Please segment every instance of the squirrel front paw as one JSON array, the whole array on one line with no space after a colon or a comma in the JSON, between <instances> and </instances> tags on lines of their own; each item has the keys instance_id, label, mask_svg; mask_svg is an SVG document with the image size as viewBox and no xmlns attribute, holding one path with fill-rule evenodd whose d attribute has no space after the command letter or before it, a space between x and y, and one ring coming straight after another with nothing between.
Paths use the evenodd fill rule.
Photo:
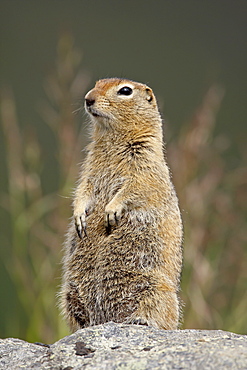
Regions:
<instances>
[{"instance_id":1,"label":"squirrel front paw","mask_svg":"<svg viewBox=\"0 0 247 370\"><path fill-rule=\"evenodd\" d=\"M86 218L88 215L88 208L82 205L80 207L76 207L74 211L74 217L75 227L78 235L81 240L82 238L83 231L86 236L87 236L86 228L87 226L86 222Z\"/></svg>"},{"instance_id":2,"label":"squirrel front paw","mask_svg":"<svg viewBox=\"0 0 247 370\"><path fill-rule=\"evenodd\" d=\"M108 228L117 224L121 217L124 209L123 205L120 203L115 202L117 201L112 200L112 201L108 203L105 209L105 227Z\"/></svg>"}]
</instances>

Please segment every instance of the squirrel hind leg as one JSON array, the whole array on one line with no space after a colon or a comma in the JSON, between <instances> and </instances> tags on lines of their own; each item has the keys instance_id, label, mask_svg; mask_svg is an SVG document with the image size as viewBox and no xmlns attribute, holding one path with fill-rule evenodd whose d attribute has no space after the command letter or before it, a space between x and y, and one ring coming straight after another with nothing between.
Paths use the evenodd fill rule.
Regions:
<instances>
[{"instance_id":1,"label":"squirrel hind leg","mask_svg":"<svg viewBox=\"0 0 247 370\"><path fill-rule=\"evenodd\" d=\"M80 296L77 290L74 286L70 286L70 287L63 295L63 311L64 313L68 323L72 331L74 331L89 326L89 318L87 314L87 312Z\"/></svg>"},{"instance_id":2,"label":"squirrel hind leg","mask_svg":"<svg viewBox=\"0 0 247 370\"><path fill-rule=\"evenodd\" d=\"M170 330L174 330L178 329L180 316L179 301L176 293L172 292L162 292L162 294L159 293L155 296L145 298L140 302L139 307L126 321L126 323L132 324L152 326L161 329Z\"/></svg>"}]
</instances>

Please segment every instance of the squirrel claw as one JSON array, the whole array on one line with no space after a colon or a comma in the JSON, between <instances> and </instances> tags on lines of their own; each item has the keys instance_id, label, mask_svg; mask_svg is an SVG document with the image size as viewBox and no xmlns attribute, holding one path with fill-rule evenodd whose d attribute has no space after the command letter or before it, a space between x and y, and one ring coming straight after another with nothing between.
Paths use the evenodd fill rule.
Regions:
<instances>
[{"instance_id":1,"label":"squirrel claw","mask_svg":"<svg viewBox=\"0 0 247 370\"><path fill-rule=\"evenodd\" d=\"M105 227L109 229L110 227L111 229L111 226L117 225L120 218L120 215L117 214L117 212L110 212L112 213L107 213L105 216Z\"/></svg>"},{"instance_id":2,"label":"squirrel claw","mask_svg":"<svg viewBox=\"0 0 247 370\"><path fill-rule=\"evenodd\" d=\"M85 217L80 216L75 218L75 225L77 233L80 239L82 239L82 235L84 231L85 236L87 236L86 226L86 222Z\"/></svg>"},{"instance_id":3,"label":"squirrel claw","mask_svg":"<svg viewBox=\"0 0 247 370\"><path fill-rule=\"evenodd\" d=\"M86 225L84 225L83 228L84 233L86 237L88 236L87 233L86 229Z\"/></svg>"}]
</instances>

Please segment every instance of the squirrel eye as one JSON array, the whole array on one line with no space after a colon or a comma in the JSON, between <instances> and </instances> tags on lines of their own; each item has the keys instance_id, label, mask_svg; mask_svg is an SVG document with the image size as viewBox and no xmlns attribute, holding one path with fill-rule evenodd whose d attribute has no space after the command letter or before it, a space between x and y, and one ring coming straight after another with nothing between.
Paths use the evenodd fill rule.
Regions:
<instances>
[{"instance_id":1,"label":"squirrel eye","mask_svg":"<svg viewBox=\"0 0 247 370\"><path fill-rule=\"evenodd\" d=\"M118 92L119 95L131 95L133 91L130 87L126 86L124 87L122 87Z\"/></svg>"}]
</instances>

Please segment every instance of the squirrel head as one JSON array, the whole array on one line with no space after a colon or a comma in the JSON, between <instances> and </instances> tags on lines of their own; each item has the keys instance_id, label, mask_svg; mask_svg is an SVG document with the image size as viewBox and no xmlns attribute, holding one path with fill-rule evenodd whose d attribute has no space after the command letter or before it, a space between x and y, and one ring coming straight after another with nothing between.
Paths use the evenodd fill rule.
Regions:
<instances>
[{"instance_id":1,"label":"squirrel head","mask_svg":"<svg viewBox=\"0 0 247 370\"><path fill-rule=\"evenodd\" d=\"M107 79L103 79L98 81L93 89L88 92L85 97L85 108L96 125L100 125L110 129L123 131L128 130L146 128L147 126L152 127L161 127L161 120L156 100L151 88L144 84L139 83L126 79L111 78Z\"/></svg>"}]
</instances>

